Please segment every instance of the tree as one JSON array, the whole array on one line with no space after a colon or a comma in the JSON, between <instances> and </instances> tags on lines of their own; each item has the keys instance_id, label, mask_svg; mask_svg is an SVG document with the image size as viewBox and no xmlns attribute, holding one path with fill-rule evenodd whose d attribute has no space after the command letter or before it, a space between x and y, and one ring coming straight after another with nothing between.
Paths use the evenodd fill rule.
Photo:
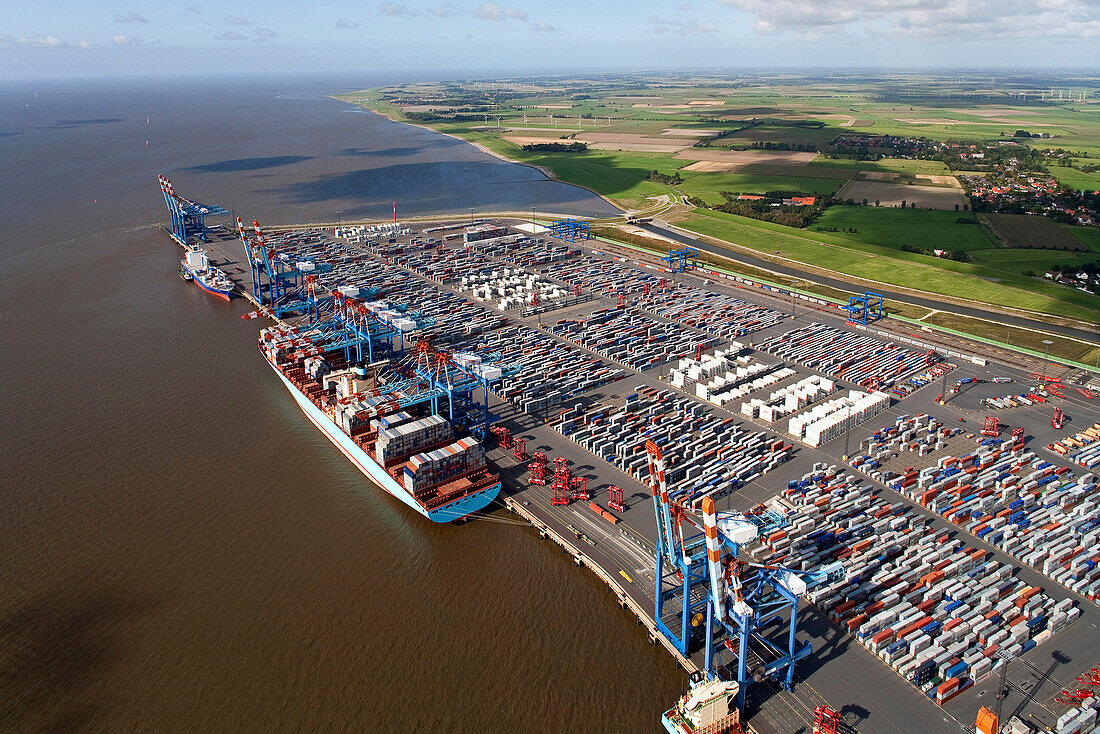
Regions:
<instances>
[{"instance_id":1,"label":"tree","mask_svg":"<svg viewBox=\"0 0 1100 734\"><path fill-rule=\"evenodd\" d=\"M954 207L955 211L958 212L960 208L960 206L957 202Z\"/></svg>"},{"instance_id":2,"label":"tree","mask_svg":"<svg viewBox=\"0 0 1100 734\"><path fill-rule=\"evenodd\" d=\"M902 208L906 208L907 203L906 200L902 200L901 205Z\"/></svg>"},{"instance_id":3,"label":"tree","mask_svg":"<svg viewBox=\"0 0 1100 734\"><path fill-rule=\"evenodd\" d=\"M880 200L876 199L875 201L875 205L876 207L880 206Z\"/></svg>"}]
</instances>

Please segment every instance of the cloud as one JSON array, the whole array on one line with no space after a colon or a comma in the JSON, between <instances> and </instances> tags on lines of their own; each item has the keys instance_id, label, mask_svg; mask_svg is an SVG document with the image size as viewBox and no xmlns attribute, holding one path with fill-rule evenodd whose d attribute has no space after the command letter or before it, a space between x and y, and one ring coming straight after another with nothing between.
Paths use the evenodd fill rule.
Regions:
<instances>
[{"instance_id":1,"label":"cloud","mask_svg":"<svg viewBox=\"0 0 1100 734\"><path fill-rule=\"evenodd\" d=\"M379 14L392 17L416 17L420 15L419 11L414 10L403 4L391 2L385 2L378 5L378 10Z\"/></svg>"},{"instance_id":2,"label":"cloud","mask_svg":"<svg viewBox=\"0 0 1100 734\"><path fill-rule=\"evenodd\" d=\"M454 16L456 9L455 4L448 2L439 7L429 8L425 11L427 15L438 18L448 18Z\"/></svg>"},{"instance_id":3,"label":"cloud","mask_svg":"<svg viewBox=\"0 0 1100 734\"><path fill-rule=\"evenodd\" d=\"M117 46L142 46L155 45L151 42L147 42L140 38L120 34L112 35L112 43ZM163 43L163 41L159 41L156 43Z\"/></svg>"},{"instance_id":4,"label":"cloud","mask_svg":"<svg viewBox=\"0 0 1100 734\"><path fill-rule=\"evenodd\" d=\"M247 36L235 31L227 31L214 37L217 40L240 41L247 40Z\"/></svg>"},{"instance_id":5,"label":"cloud","mask_svg":"<svg viewBox=\"0 0 1100 734\"><path fill-rule=\"evenodd\" d=\"M474 13L475 18L498 21L507 19L526 20L528 16L525 10L511 8L502 6L492 3L484 3Z\"/></svg>"},{"instance_id":6,"label":"cloud","mask_svg":"<svg viewBox=\"0 0 1100 734\"><path fill-rule=\"evenodd\" d=\"M361 26L359 23L343 19L338 19L335 24L335 28L340 29L357 29Z\"/></svg>"},{"instance_id":7,"label":"cloud","mask_svg":"<svg viewBox=\"0 0 1100 734\"><path fill-rule=\"evenodd\" d=\"M76 44L79 49L93 49L98 48L98 45L90 41L86 40L81 40Z\"/></svg>"},{"instance_id":8,"label":"cloud","mask_svg":"<svg viewBox=\"0 0 1100 734\"><path fill-rule=\"evenodd\" d=\"M696 19L679 17L668 19L662 19L655 15L650 15L647 20L648 24L652 26L651 33L662 34L671 31L677 35L712 34L719 30L717 26L713 24L704 23Z\"/></svg>"},{"instance_id":9,"label":"cloud","mask_svg":"<svg viewBox=\"0 0 1100 734\"><path fill-rule=\"evenodd\" d=\"M693 10L693 5L689 2L685 2L677 6L677 10L683 12L688 12Z\"/></svg>"},{"instance_id":10,"label":"cloud","mask_svg":"<svg viewBox=\"0 0 1100 734\"><path fill-rule=\"evenodd\" d=\"M545 21L540 20L531 24L531 30L535 32L557 32L559 29Z\"/></svg>"},{"instance_id":11,"label":"cloud","mask_svg":"<svg viewBox=\"0 0 1100 734\"><path fill-rule=\"evenodd\" d=\"M993 0L851 0L842 6L820 0L718 0L724 5L746 12L752 19L752 28L759 34L790 34L810 39L825 34L842 34L870 38L918 40L933 42L1022 40L1027 39L1100 39L1100 15L1096 14L1096 0L1015 0L1008 2Z\"/></svg>"},{"instance_id":12,"label":"cloud","mask_svg":"<svg viewBox=\"0 0 1100 734\"><path fill-rule=\"evenodd\" d=\"M202 15L202 10L199 5L192 4L185 7L182 14L189 16Z\"/></svg>"},{"instance_id":13,"label":"cloud","mask_svg":"<svg viewBox=\"0 0 1100 734\"><path fill-rule=\"evenodd\" d=\"M224 19L224 23L231 25L251 25L250 21L238 16L231 15L227 15Z\"/></svg>"},{"instance_id":14,"label":"cloud","mask_svg":"<svg viewBox=\"0 0 1100 734\"><path fill-rule=\"evenodd\" d=\"M145 24L150 23L149 19L140 14L132 10L125 14L116 14L114 17L113 22L117 24L132 23L140 23Z\"/></svg>"},{"instance_id":15,"label":"cloud","mask_svg":"<svg viewBox=\"0 0 1100 734\"><path fill-rule=\"evenodd\" d=\"M0 47L7 48L54 48L68 46L67 42L63 41L57 37L51 35L21 36L6 36L0 37Z\"/></svg>"},{"instance_id":16,"label":"cloud","mask_svg":"<svg viewBox=\"0 0 1100 734\"><path fill-rule=\"evenodd\" d=\"M263 27L255 27L254 32L257 41L262 41L278 37L278 33L271 29Z\"/></svg>"}]
</instances>

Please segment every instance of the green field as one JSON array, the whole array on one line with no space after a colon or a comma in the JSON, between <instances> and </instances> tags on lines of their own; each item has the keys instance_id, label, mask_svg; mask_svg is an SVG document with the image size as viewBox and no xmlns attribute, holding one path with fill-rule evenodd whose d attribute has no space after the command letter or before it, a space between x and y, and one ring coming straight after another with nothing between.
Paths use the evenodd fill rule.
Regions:
<instances>
[{"instance_id":1,"label":"green field","mask_svg":"<svg viewBox=\"0 0 1100 734\"><path fill-rule=\"evenodd\" d=\"M1100 261L1100 253L1092 252L1073 252L1018 250L986 250L971 253L972 261L990 268L1018 274L1030 272L1041 275L1052 266L1060 264L1077 265Z\"/></svg>"},{"instance_id":2,"label":"green field","mask_svg":"<svg viewBox=\"0 0 1100 734\"><path fill-rule=\"evenodd\" d=\"M843 237L892 248L901 248L904 244L926 249L959 250L965 251L980 250L995 247L995 243L971 215L959 212L854 206L834 206L829 208L810 226L809 231L816 232L819 227L835 227Z\"/></svg>"},{"instance_id":3,"label":"green field","mask_svg":"<svg viewBox=\"0 0 1100 734\"><path fill-rule=\"evenodd\" d=\"M1100 191L1100 172L1085 173L1076 169L1063 166L1050 166L1050 172L1061 184L1077 190L1085 190Z\"/></svg>"},{"instance_id":4,"label":"green field","mask_svg":"<svg viewBox=\"0 0 1100 734\"><path fill-rule=\"evenodd\" d=\"M893 184L931 184L918 176L953 176L941 161L895 157L868 161L841 157L821 147L839 135L896 135L954 142L995 143L1011 139L1037 147L1068 149L1077 161L1100 160L1100 117L1088 102L1044 99L1048 90L975 74L962 79L893 71L877 79L820 79L792 74L759 77L752 82L715 75L613 75L494 80L483 82L405 85L342 95L346 100L474 142L503 157L544 168L559 180L584 186L626 209L644 209L661 195L696 197L711 206L724 202L723 192L742 194L781 191L826 197L851 180L875 181L874 172L899 173ZM822 268L899 286L1067 317L1100 320L1099 299L1070 288L1021 275L1063 262L1061 252L1027 250L1031 258L1009 255L983 225L960 222L968 213L876 207L832 206L806 231L698 209L683 218L684 227ZM555 140L573 134L609 150L591 149L578 153L540 153L528 151L503 137ZM1051 173L1072 187L1100 187L1100 176L1054 165ZM1031 247L1052 239L1068 244L1064 230L1028 234L1018 225L1013 236ZM972 261L964 263L901 250L903 246L968 252ZM726 133L706 147L693 147L694 137L676 134L685 129ZM1100 96L1100 81L1075 77L1076 91L1090 99ZM1095 229L1073 228L1073 237L1100 252L1100 237ZM807 164L783 152L807 146L826 151ZM667 185L648 179L650 171L682 176L682 183ZM723 162L712 170L683 170L700 160ZM1012 138L1018 128L1051 136L1038 139ZM768 154L727 152L748 146ZM442 119L439 115L462 114L464 119ZM815 121L811 127L791 124L799 120ZM433 115L429 120L410 119L409 115Z\"/></svg>"},{"instance_id":5,"label":"green field","mask_svg":"<svg viewBox=\"0 0 1100 734\"><path fill-rule=\"evenodd\" d=\"M1073 235L1088 246L1091 251L1095 253L1100 253L1100 228L1088 227L1067 227L1066 229Z\"/></svg>"},{"instance_id":6,"label":"green field","mask_svg":"<svg viewBox=\"0 0 1100 734\"><path fill-rule=\"evenodd\" d=\"M856 241L843 234L823 233L788 228L713 211L700 211L685 216L677 225L689 230L747 247L768 255L777 255L848 275L902 287L1032 311L1084 320L1100 321L1100 298L1068 287L1027 277L978 262L961 263Z\"/></svg>"}]
</instances>

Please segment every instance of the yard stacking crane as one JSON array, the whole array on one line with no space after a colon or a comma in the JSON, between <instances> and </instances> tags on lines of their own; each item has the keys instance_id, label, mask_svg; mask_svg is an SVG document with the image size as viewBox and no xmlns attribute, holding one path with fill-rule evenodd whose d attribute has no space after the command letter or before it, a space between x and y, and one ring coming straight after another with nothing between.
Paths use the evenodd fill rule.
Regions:
<instances>
[{"instance_id":1,"label":"yard stacking crane","mask_svg":"<svg viewBox=\"0 0 1100 734\"><path fill-rule=\"evenodd\" d=\"M228 210L216 205L204 205L177 195L174 191L171 182L166 176L158 175L158 180L167 206L169 210L171 222L171 236L180 244L186 247L191 236L196 236L204 242L207 229L205 219L208 216L225 215L229 214Z\"/></svg>"},{"instance_id":2,"label":"yard stacking crane","mask_svg":"<svg viewBox=\"0 0 1100 734\"><path fill-rule=\"evenodd\" d=\"M1000 427L998 418L994 416L985 416L983 422L983 426L981 430L981 435L989 437L999 437Z\"/></svg>"},{"instance_id":3,"label":"yard stacking crane","mask_svg":"<svg viewBox=\"0 0 1100 734\"><path fill-rule=\"evenodd\" d=\"M564 241L573 242L579 239L586 240L591 239L590 227L588 223L571 218L560 220L554 220L548 229L550 236Z\"/></svg>"},{"instance_id":4,"label":"yard stacking crane","mask_svg":"<svg viewBox=\"0 0 1100 734\"><path fill-rule=\"evenodd\" d=\"M866 291L862 295L851 296L848 305L839 307L848 312L850 321L859 322L866 326L868 319L877 320L883 317L884 298L882 294Z\"/></svg>"},{"instance_id":5,"label":"yard stacking crane","mask_svg":"<svg viewBox=\"0 0 1100 734\"><path fill-rule=\"evenodd\" d=\"M693 269L697 268L698 258L698 250L695 248L685 248L681 250L670 250L667 256L661 258L661 260L667 262L670 270L677 272L682 272L689 267Z\"/></svg>"},{"instance_id":6,"label":"yard stacking crane","mask_svg":"<svg viewBox=\"0 0 1100 734\"><path fill-rule=\"evenodd\" d=\"M811 654L810 642L796 643L797 609L800 598L809 588L834 580L843 574L843 565L837 562L809 572L743 561L739 556L741 546L787 523L782 514L766 510L751 514L716 512L712 498L704 497L701 507L702 517L669 499L662 451L651 440L646 443L657 528L655 610L654 617L658 631L685 656L697 643L698 627L703 624L705 672L708 679L723 677L738 681L738 708L743 709L749 684L767 678L776 678L789 690L793 684L795 662ZM765 635L762 630L776 621L790 623L782 643L774 640L775 630ZM671 629L669 622L677 623L678 630ZM685 523L692 535L684 534Z\"/></svg>"}]
</instances>

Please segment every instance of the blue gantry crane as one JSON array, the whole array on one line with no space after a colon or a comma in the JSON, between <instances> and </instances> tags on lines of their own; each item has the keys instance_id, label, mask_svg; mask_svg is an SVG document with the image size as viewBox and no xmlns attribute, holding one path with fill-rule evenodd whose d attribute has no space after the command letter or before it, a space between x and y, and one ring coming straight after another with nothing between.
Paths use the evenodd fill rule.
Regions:
<instances>
[{"instance_id":1,"label":"blue gantry crane","mask_svg":"<svg viewBox=\"0 0 1100 734\"><path fill-rule=\"evenodd\" d=\"M446 397L448 417L454 424L466 426L471 433L482 440L487 436L490 420L488 400L492 385L502 378L518 373L520 365L505 363L500 353L459 352L455 353L433 348L427 340L420 340L415 355L410 355L406 371L413 373L431 387L443 393L431 402L432 413L439 413L439 399ZM482 390L482 401L477 401L476 392Z\"/></svg>"},{"instance_id":2,"label":"blue gantry crane","mask_svg":"<svg viewBox=\"0 0 1100 734\"><path fill-rule=\"evenodd\" d=\"M208 216L225 215L229 214L228 210L216 205L206 205L198 203L180 196L174 192L171 182L166 176L158 174L158 180L171 218L171 236L180 244L186 247L189 243L189 239L193 236L205 242L205 234L208 230L204 219Z\"/></svg>"},{"instance_id":3,"label":"blue gantry crane","mask_svg":"<svg viewBox=\"0 0 1100 734\"><path fill-rule=\"evenodd\" d=\"M683 272L685 268L689 267L693 269L697 267L698 259L698 249L685 247L681 250L672 249L667 256L660 259L668 263L670 270L677 272Z\"/></svg>"},{"instance_id":4,"label":"blue gantry crane","mask_svg":"<svg viewBox=\"0 0 1100 734\"><path fill-rule=\"evenodd\" d=\"M796 638L798 600L810 589L843 576L843 565L836 562L808 572L749 562L739 558L742 546L787 524L783 514L761 508L751 513L716 512L712 497L704 497L701 504L702 518L669 498L661 448L647 441L657 532L654 617L658 631L684 656L697 649L703 636L704 671L708 679L719 677L738 681L738 707L742 709L750 683L768 678L779 680L788 691L792 686L796 662L812 653L808 640L799 644ZM779 635L784 623L788 624L785 635ZM684 526L695 529L685 534Z\"/></svg>"},{"instance_id":5,"label":"blue gantry crane","mask_svg":"<svg viewBox=\"0 0 1100 734\"><path fill-rule=\"evenodd\" d=\"M847 305L840 306L841 309L847 311L849 315L849 320L854 322L858 321L866 326L868 319L877 320L883 318L884 295L870 291L866 291L861 295L851 296Z\"/></svg>"},{"instance_id":6,"label":"blue gantry crane","mask_svg":"<svg viewBox=\"0 0 1100 734\"><path fill-rule=\"evenodd\" d=\"M333 266L328 263L316 263L308 259L300 261L291 258L288 254L278 252L277 241L264 235L257 220L253 220L251 233L244 226L239 216L236 221L239 237L244 246L245 258L249 265L252 283L253 295L256 301L277 317L290 312L304 313L311 306L306 287L306 280L309 275L318 275L332 270Z\"/></svg>"},{"instance_id":7,"label":"blue gantry crane","mask_svg":"<svg viewBox=\"0 0 1100 734\"><path fill-rule=\"evenodd\" d=\"M572 218L567 218L562 220L553 220L548 229L551 237L574 243L577 239L588 240L592 238L589 223Z\"/></svg>"}]
</instances>

